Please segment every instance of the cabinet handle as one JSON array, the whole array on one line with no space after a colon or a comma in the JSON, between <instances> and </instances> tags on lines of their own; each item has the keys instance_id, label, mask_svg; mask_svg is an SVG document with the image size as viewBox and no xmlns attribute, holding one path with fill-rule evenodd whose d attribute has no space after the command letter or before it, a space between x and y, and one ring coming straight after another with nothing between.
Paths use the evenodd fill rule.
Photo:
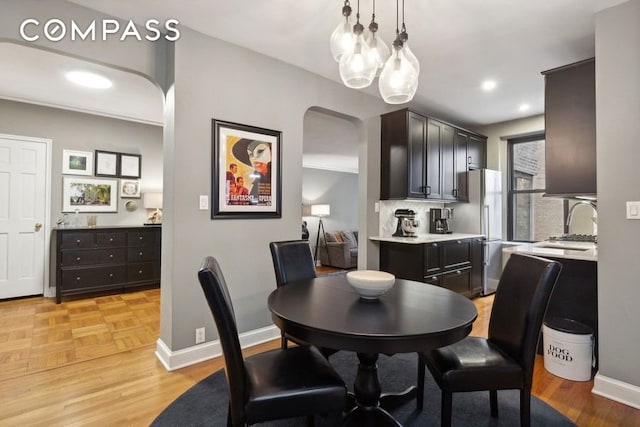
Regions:
<instances>
[{"instance_id":1,"label":"cabinet handle","mask_svg":"<svg viewBox=\"0 0 640 427\"><path fill-rule=\"evenodd\" d=\"M80 245L81 244L81 240L79 239L77 239L76 242L77 245Z\"/></svg>"},{"instance_id":2,"label":"cabinet handle","mask_svg":"<svg viewBox=\"0 0 640 427\"><path fill-rule=\"evenodd\" d=\"M78 275L76 278L77 281L80 281L81 279Z\"/></svg>"},{"instance_id":3,"label":"cabinet handle","mask_svg":"<svg viewBox=\"0 0 640 427\"><path fill-rule=\"evenodd\" d=\"M472 157L470 156L468 156L468 164L471 164L472 162Z\"/></svg>"},{"instance_id":4,"label":"cabinet handle","mask_svg":"<svg viewBox=\"0 0 640 427\"><path fill-rule=\"evenodd\" d=\"M113 259L114 257L113 253L112 255L111 253L109 256L110 259Z\"/></svg>"},{"instance_id":5,"label":"cabinet handle","mask_svg":"<svg viewBox=\"0 0 640 427\"><path fill-rule=\"evenodd\" d=\"M438 247L438 244L436 243L432 243L432 247Z\"/></svg>"},{"instance_id":6,"label":"cabinet handle","mask_svg":"<svg viewBox=\"0 0 640 427\"><path fill-rule=\"evenodd\" d=\"M429 195L431 194L431 188L430 186L426 186L427 191L426 194Z\"/></svg>"},{"instance_id":7,"label":"cabinet handle","mask_svg":"<svg viewBox=\"0 0 640 427\"><path fill-rule=\"evenodd\" d=\"M139 236L139 240L142 241L143 240L143 236Z\"/></svg>"},{"instance_id":8,"label":"cabinet handle","mask_svg":"<svg viewBox=\"0 0 640 427\"><path fill-rule=\"evenodd\" d=\"M461 240L457 240L457 244L461 244L463 242Z\"/></svg>"},{"instance_id":9,"label":"cabinet handle","mask_svg":"<svg viewBox=\"0 0 640 427\"><path fill-rule=\"evenodd\" d=\"M110 237L109 242L113 242L114 240L115 239L111 238Z\"/></svg>"},{"instance_id":10,"label":"cabinet handle","mask_svg":"<svg viewBox=\"0 0 640 427\"><path fill-rule=\"evenodd\" d=\"M432 276L431 279L435 281L436 279L437 281L437 276Z\"/></svg>"},{"instance_id":11,"label":"cabinet handle","mask_svg":"<svg viewBox=\"0 0 640 427\"><path fill-rule=\"evenodd\" d=\"M111 278L113 278L113 273L110 273L109 276Z\"/></svg>"},{"instance_id":12,"label":"cabinet handle","mask_svg":"<svg viewBox=\"0 0 640 427\"><path fill-rule=\"evenodd\" d=\"M461 270L456 270L456 274L460 275L462 273Z\"/></svg>"},{"instance_id":13,"label":"cabinet handle","mask_svg":"<svg viewBox=\"0 0 640 427\"><path fill-rule=\"evenodd\" d=\"M458 191L457 189L453 189L452 194L454 197L458 197Z\"/></svg>"},{"instance_id":14,"label":"cabinet handle","mask_svg":"<svg viewBox=\"0 0 640 427\"><path fill-rule=\"evenodd\" d=\"M80 262L81 258L79 257L77 257L76 260L78 262Z\"/></svg>"},{"instance_id":15,"label":"cabinet handle","mask_svg":"<svg viewBox=\"0 0 640 427\"><path fill-rule=\"evenodd\" d=\"M143 271L141 270L140 269L138 273L140 274L143 274Z\"/></svg>"},{"instance_id":16,"label":"cabinet handle","mask_svg":"<svg viewBox=\"0 0 640 427\"><path fill-rule=\"evenodd\" d=\"M143 256L143 252L141 252L143 251L139 252L139 256L142 257Z\"/></svg>"}]
</instances>

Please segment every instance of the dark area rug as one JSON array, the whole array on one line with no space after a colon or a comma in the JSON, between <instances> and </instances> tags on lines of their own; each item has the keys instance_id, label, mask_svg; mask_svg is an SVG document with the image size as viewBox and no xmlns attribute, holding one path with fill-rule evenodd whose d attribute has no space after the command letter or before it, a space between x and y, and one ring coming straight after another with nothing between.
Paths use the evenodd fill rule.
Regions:
<instances>
[{"instance_id":1,"label":"dark area rug","mask_svg":"<svg viewBox=\"0 0 640 427\"><path fill-rule=\"evenodd\" d=\"M154 427L177 426L226 426L228 395L226 379L222 370L209 376L188 390L163 411L152 423ZM498 391L499 419L491 418L489 411L489 392L456 393L453 397L453 427L472 427L519 426L519 392L515 390ZM381 355L378 363L380 379L383 392L399 392L416 383L417 356L413 354L399 354L390 357ZM405 426L432 426L436 427L440 425L440 391L427 369L424 408L422 412L416 412L415 399L393 411L393 415ZM574 426L570 420L537 398L532 397L531 406L531 425L543 427L554 426ZM358 360L355 354L342 351L331 356L330 361L351 389L357 368ZM302 418L259 424L263 426L306 426L306 418ZM323 417L317 417L316 425L320 426L325 425Z\"/></svg>"}]
</instances>

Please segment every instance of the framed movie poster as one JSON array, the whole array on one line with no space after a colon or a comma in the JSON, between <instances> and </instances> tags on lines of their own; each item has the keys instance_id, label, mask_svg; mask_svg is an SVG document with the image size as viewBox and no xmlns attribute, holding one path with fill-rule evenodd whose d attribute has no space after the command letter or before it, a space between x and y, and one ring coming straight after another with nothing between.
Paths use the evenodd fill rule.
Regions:
<instances>
[{"instance_id":1,"label":"framed movie poster","mask_svg":"<svg viewBox=\"0 0 640 427\"><path fill-rule=\"evenodd\" d=\"M212 124L212 219L240 218L238 219L281 218L281 132L257 127L213 119Z\"/></svg>"}]
</instances>

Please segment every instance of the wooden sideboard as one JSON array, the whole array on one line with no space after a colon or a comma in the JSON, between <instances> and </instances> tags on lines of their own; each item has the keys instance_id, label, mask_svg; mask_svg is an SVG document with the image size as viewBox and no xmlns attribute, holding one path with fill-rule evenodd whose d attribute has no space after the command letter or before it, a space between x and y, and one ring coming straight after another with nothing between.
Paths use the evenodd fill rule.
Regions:
<instances>
[{"instance_id":1,"label":"wooden sideboard","mask_svg":"<svg viewBox=\"0 0 640 427\"><path fill-rule=\"evenodd\" d=\"M62 228L53 230L51 242L50 281L56 288L56 302L60 303L63 297L91 296L97 294L118 293L160 286L161 227L157 226L139 227Z\"/></svg>"}]
</instances>

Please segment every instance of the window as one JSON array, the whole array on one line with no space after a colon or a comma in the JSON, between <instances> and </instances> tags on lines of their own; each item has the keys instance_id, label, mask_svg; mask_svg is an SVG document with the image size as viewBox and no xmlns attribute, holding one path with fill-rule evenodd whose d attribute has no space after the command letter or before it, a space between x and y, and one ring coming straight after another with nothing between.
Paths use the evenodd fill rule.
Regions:
<instances>
[{"instance_id":1,"label":"window","mask_svg":"<svg viewBox=\"0 0 640 427\"><path fill-rule=\"evenodd\" d=\"M564 221L566 209L564 200L543 197L545 190L545 143L543 134L508 140L509 166L508 193L508 239L514 241L534 242L547 239L551 236L561 236L564 232Z\"/></svg>"}]
</instances>

